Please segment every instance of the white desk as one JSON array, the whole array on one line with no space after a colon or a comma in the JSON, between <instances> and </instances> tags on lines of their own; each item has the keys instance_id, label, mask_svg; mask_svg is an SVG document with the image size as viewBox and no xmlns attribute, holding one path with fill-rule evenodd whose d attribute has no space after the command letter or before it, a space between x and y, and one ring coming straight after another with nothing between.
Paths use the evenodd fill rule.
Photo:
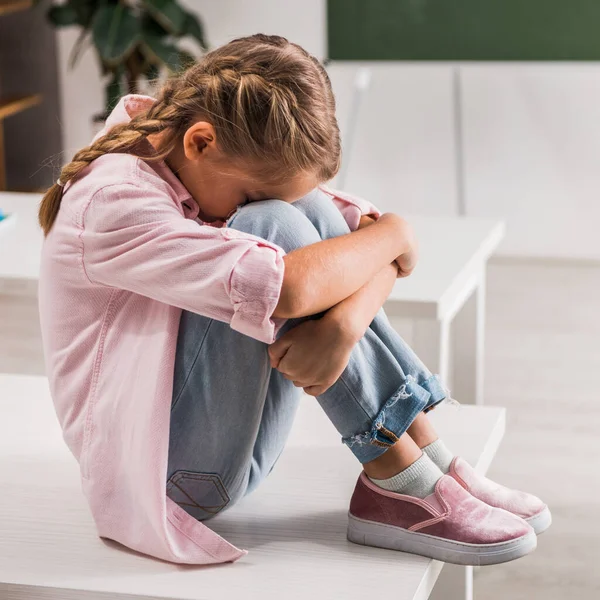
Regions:
<instances>
[{"instance_id":1,"label":"white desk","mask_svg":"<svg viewBox=\"0 0 600 600\"><path fill-rule=\"evenodd\" d=\"M324 598L362 599L368 594L366 587L375 582L382 593L397 600L427 599L444 564L418 556L356 545L346 541L346 512L359 467L313 399L305 397L288 446L268 480L255 493L211 522L211 527L251 553L236 563L211 567L183 567L151 559L99 539L81 492L77 465L64 445L50 399L45 377L0 375L0 597L15 600L117 600L174 598L192 600L247 598L253 600ZM442 408L432 413L436 425L447 442L481 471L485 473L504 433L504 408L466 406L460 409ZM473 571L447 565L441 573L458 574L459 596L455 595L447 578L438 597L448 600L463 596Z\"/></svg>"},{"instance_id":2,"label":"white desk","mask_svg":"<svg viewBox=\"0 0 600 600\"><path fill-rule=\"evenodd\" d=\"M421 245L421 258L412 277L398 280L385 306L390 317L398 316L414 320L413 348L429 368L451 384L453 396L464 403L481 403L483 399L483 363L485 304L485 276L487 261L505 235L503 222L473 218L408 216L408 220L414 225ZM41 194L0 193L0 208L17 216L13 225L0 238L0 286L34 283L39 278L40 258L43 236L37 222L37 212Z\"/></svg>"},{"instance_id":3,"label":"white desk","mask_svg":"<svg viewBox=\"0 0 600 600\"><path fill-rule=\"evenodd\" d=\"M464 403L483 403L483 362L485 315L485 280L487 261L504 237L505 229L503 222L483 219L459 217L430 217L406 216L407 220L413 225L420 243L420 259L417 267L410 277L398 280L384 307L389 316L414 320L412 347L431 371L440 375L443 381L451 383L453 397Z\"/></svg>"},{"instance_id":4,"label":"white desk","mask_svg":"<svg viewBox=\"0 0 600 600\"><path fill-rule=\"evenodd\" d=\"M15 224L16 220L16 216L12 214L4 214L2 219L0 221L0 238L8 232Z\"/></svg>"},{"instance_id":5,"label":"white desk","mask_svg":"<svg viewBox=\"0 0 600 600\"><path fill-rule=\"evenodd\" d=\"M42 195L38 194L5 192L0 192L0 208L4 212L14 214L13 223L8 226L5 231L0 230L0 280L24 280L35 281L39 278L40 264L40 257L43 239L43 234L38 224L37 211Z\"/></svg>"}]
</instances>

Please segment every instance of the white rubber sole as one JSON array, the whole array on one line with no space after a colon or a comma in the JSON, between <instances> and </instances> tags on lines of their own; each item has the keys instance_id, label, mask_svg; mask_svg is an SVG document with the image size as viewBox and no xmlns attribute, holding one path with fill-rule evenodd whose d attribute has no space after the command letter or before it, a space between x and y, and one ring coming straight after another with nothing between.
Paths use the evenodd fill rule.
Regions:
<instances>
[{"instance_id":1,"label":"white rubber sole","mask_svg":"<svg viewBox=\"0 0 600 600\"><path fill-rule=\"evenodd\" d=\"M360 519L349 514L348 537L350 541L358 544L383 548L416 554L445 562L462 565L479 566L497 564L515 560L532 552L537 546L537 535L532 531L525 535L510 541L490 544L472 544L454 541L418 532L412 532L396 526Z\"/></svg>"},{"instance_id":2,"label":"white rubber sole","mask_svg":"<svg viewBox=\"0 0 600 600\"><path fill-rule=\"evenodd\" d=\"M537 535L541 534L549 528L552 523L552 519L551 512L547 506L543 511L525 520L534 530Z\"/></svg>"}]
</instances>

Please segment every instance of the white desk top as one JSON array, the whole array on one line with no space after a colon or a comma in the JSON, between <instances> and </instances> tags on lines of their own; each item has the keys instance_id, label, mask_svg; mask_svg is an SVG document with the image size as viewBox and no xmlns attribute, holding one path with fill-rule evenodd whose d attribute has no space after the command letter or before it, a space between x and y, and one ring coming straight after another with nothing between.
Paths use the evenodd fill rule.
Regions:
<instances>
[{"instance_id":1,"label":"white desk top","mask_svg":"<svg viewBox=\"0 0 600 600\"><path fill-rule=\"evenodd\" d=\"M414 225L420 242L421 256L417 268L411 277L398 280L386 307L389 313L409 317L440 317L451 309L457 295L462 293L471 278L482 270L486 262L504 236L504 224L499 221L475 218L408 216L408 220ZM0 193L0 209L17 215L16 221L0 238L0 278L38 279L39 275L41 250L43 237L37 222L37 211L41 194Z\"/></svg>"},{"instance_id":2,"label":"white desk top","mask_svg":"<svg viewBox=\"0 0 600 600\"><path fill-rule=\"evenodd\" d=\"M410 277L398 280L386 304L386 311L391 315L421 318L440 318L455 307L457 298L483 270L486 262L496 249L505 235L505 227L503 221L466 217L445 217L405 216L415 229L420 245L420 258L416 269Z\"/></svg>"},{"instance_id":3,"label":"white desk top","mask_svg":"<svg viewBox=\"0 0 600 600\"><path fill-rule=\"evenodd\" d=\"M359 468L312 397L304 399L291 440L273 473L258 491L210 523L213 528L251 553L234 564L211 567L181 567L147 558L98 539L80 488L77 466L63 444L44 378L0 375L0 596L28 600L42 599L79 600L106 598L159 598L198 599L228 598L304 600L308 598L364 599L368 585L377 580L378 588L398 600L427 599L443 564L416 556L354 545L345 539L347 505ZM432 413L436 426L449 445L484 473L496 451L504 430L504 408L465 406L459 410L443 407Z\"/></svg>"}]
</instances>

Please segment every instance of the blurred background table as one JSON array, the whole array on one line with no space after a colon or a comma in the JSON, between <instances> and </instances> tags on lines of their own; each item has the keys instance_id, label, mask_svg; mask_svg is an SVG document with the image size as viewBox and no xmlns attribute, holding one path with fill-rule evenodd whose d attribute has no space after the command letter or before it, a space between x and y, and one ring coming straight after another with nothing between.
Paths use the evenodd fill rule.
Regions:
<instances>
[{"instance_id":1,"label":"blurred background table","mask_svg":"<svg viewBox=\"0 0 600 600\"><path fill-rule=\"evenodd\" d=\"M485 310L485 289L487 262L504 237L505 227L501 221L468 217L441 217L407 216L407 220L414 226L420 245L420 256L418 266L410 277L398 280L385 305L385 309L393 324L395 317L413 320L411 346L431 371L440 375L443 381L452 388L452 395L461 402L479 404L483 402Z\"/></svg>"}]
</instances>

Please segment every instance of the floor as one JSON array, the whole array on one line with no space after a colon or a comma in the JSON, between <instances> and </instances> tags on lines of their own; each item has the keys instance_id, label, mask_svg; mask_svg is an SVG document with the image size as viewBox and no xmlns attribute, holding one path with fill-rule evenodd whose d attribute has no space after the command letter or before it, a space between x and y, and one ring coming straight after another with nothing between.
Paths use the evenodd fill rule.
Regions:
<instances>
[{"instance_id":1,"label":"floor","mask_svg":"<svg viewBox=\"0 0 600 600\"><path fill-rule=\"evenodd\" d=\"M575 600L600 599L600 572L597 565L600 558L600 470L598 466L600 449L600 267L560 267L495 264L490 267L488 283L488 301L486 404L505 405L508 409L507 434L490 471L491 478L537 493L550 505L554 519L553 527L540 538L537 552L521 561L479 571L476 575L476 599L481 600L557 600L569 597Z\"/></svg>"},{"instance_id":2,"label":"floor","mask_svg":"<svg viewBox=\"0 0 600 600\"><path fill-rule=\"evenodd\" d=\"M597 463L600 447L600 343L600 267L527 265L520 263L495 263L489 267L486 373L486 403L507 406L509 415L506 437L490 472L492 477L512 486L524 488L540 495L551 505L554 518L553 528L541 537L536 552L525 559L504 565L481 569L476 572L475 593L477 600L561 600L568 596L576 600L600 598L600 571L596 568L600 555L600 472ZM0 372L42 374L43 368L35 299L31 295L14 292L0 295Z\"/></svg>"}]
</instances>

